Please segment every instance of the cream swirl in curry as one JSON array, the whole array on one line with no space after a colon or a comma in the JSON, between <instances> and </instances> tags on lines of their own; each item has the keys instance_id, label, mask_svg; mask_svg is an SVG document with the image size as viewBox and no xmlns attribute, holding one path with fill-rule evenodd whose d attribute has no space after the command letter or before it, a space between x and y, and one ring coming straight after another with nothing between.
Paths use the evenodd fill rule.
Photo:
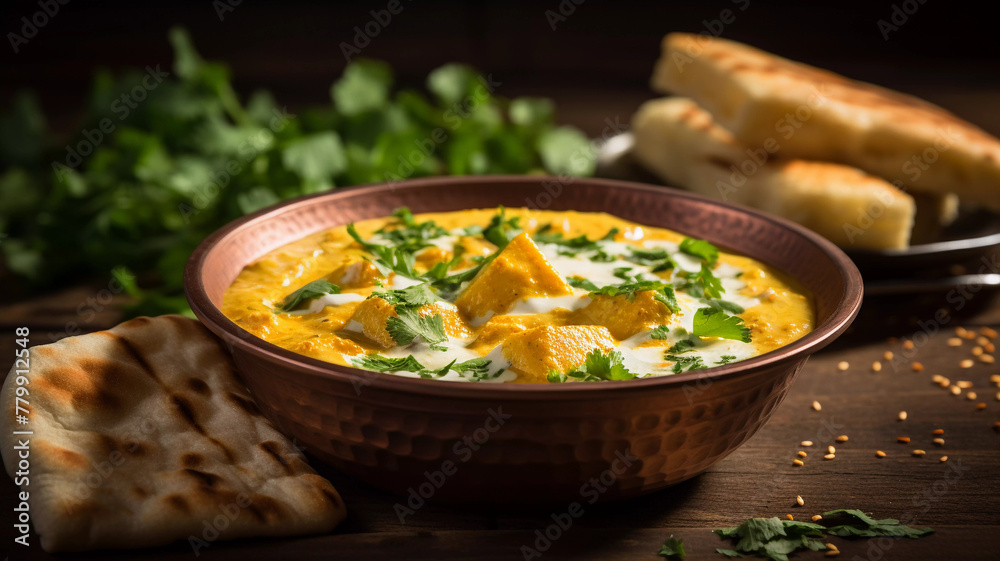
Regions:
<instances>
[{"instance_id":1,"label":"cream swirl in curry","mask_svg":"<svg viewBox=\"0 0 1000 561\"><path fill-rule=\"evenodd\" d=\"M753 259L724 252L706 241L689 238L669 230L644 226L606 214L501 208L415 215L402 208L390 217L365 221L308 236L269 253L243 270L224 296L223 312L244 329L278 346L328 362L398 375L456 381L546 383L631 379L674 374L744 360L792 342L813 329L814 315L810 298L795 281Z\"/></svg>"}]
</instances>

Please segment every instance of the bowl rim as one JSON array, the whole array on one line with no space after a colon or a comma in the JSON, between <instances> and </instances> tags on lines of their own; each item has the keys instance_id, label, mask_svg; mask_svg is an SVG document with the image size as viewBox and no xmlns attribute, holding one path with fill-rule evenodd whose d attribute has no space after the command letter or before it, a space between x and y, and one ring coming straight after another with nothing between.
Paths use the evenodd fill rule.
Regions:
<instances>
[{"instance_id":1,"label":"bowl rim","mask_svg":"<svg viewBox=\"0 0 1000 561\"><path fill-rule=\"evenodd\" d=\"M798 357L805 358L828 344L847 329L860 310L863 296L863 283L859 270L842 250L818 234L786 219L757 210L717 201L686 191L634 182L592 178L575 178L574 182L608 188L655 193L661 196L685 198L755 216L792 232L815 246L832 262L842 279L844 291L829 317L805 336L787 345L752 358L730 364L668 376L652 377L634 380L563 384L467 383L407 377L338 365L296 353L258 338L229 319L210 299L201 276L208 254L223 239L301 206L312 204L316 199L347 197L369 192L373 194L420 189L443 184L537 183L548 176L492 175L488 176L451 176L413 179L396 182L347 187L284 201L232 221L205 238L190 256L184 271L184 289L188 302L198 319L230 346L272 363L280 363L300 373L352 383L364 379L363 387L403 391L414 394L481 399L493 397L531 399L577 399L599 391L619 395L664 386L681 386L693 382L709 383L750 374Z\"/></svg>"}]
</instances>

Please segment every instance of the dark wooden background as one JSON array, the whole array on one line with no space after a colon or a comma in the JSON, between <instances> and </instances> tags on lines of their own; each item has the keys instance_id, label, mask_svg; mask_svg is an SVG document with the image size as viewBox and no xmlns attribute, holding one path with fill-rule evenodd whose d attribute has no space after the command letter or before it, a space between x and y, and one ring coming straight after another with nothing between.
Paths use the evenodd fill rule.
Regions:
<instances>
[{"instance_id":1,"label":"dark wooden background","mask_svg":"<svg viewBox=\"0 0 1000 561\"><path fill-rule=\"evenodd\" d=\"M852 332L810 361L769 424L737 452L692 481L639 499L591 507L542 558L655 559L659 546L671 533L686 540L690 559L722 559L713 550L724 545L708 530L736 524L749 517L794 514L797 520L833 508L860 508L881 517L909 517L938 531L926 539L882 542L835 540L847 559L997 559L1000 543L1000 433L993 429L1000 416L1000 402L989 375L1000 373L997 365L959 369L972 344L951 348L945 342L956 326L1000 325L1000 294L969 291L969 298L951 293L868 301ZM608 118L626 122L638 103L653 96L646 86L661 36L670 30L702 31L727 8L737 14L722 35L863 79L917 94L946 107L995 134L1000 133L1000 51L991 19L973 9L929 0L884 40L876 21L891 18L894 3L709 2L584 1L552 30L544 12L559 10L560 1L438 3L402 0L404 9L362 52L393 63L403 84L420 85L427 71L447 61L469 62L501 80L500 95L547 95L558 101L559 119L599 136ZM69 3L15 55L4 45L0 104L21 87L37 91L55 129L72 133L94 68L171 63L165 30L176 22L188 27L204 57L229 61L241 92L264 86L292 108L328 101L328 88L345 64L339 46L388 2L243 2L219 19L211 2L131 3ZM318 466L348 502L349 517L332 535L315 537L215 543L200 555L209 559L516 559L550 521L550 510L492 511L428 505L401 525L391 509L397 498ZM33 344L64 336L71 321L85 330L103 329L119 321L118 302L87 302L100 294L102 282L84 282L52 295L14 298L8 283L0 293L0 356L10 356L16 326L31 326ZM903 353L902 343L886 343L887 336L919 339L938 308L949 311L948 321L899 368L872 372L870 366L886 350ZM11 559L45 558L33 534L30 550L12 544L11 512L16 487L4 480L0 490L0 543ZM194 554L186 544L153 550L90 554L87 559L188 559ZM34 2L5 2L0 9L4 33L20 28L19 19L38 10ZM932 374L973 382L978 401L952 396L930 382ZM822 461L820 452L838 433L851 436L833 461ZM800 440L815 440L804 468L791 466ZM945 429L945 447L931 444L934 428ZM918 374L906 366L913 359L926 367ZM913 447L928 450L923 459L909 455ZM894 442L901 434L914 438L910 446ZM852 365L843 373L834 366L843 359ZM824 404L821 413L809 409L813 399ZM805 507L793 507L796 494L806 499ZM905 423L895 420L900 409L909 412ZM797 559L820 558L820 552L797 555ZM889 457L878 460L874 450L883 449Z\"/></svg>"}]
</instances>

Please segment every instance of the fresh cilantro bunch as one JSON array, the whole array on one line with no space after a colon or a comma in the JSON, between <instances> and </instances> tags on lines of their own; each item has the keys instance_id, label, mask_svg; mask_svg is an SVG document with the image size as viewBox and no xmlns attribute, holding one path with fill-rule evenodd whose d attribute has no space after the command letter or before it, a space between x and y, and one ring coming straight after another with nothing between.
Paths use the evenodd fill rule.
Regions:
<instances>
[{"instance_id":1,"label":"fresh cilantro bunch","mask_svg":"<svg viewBox=\"0 0 1000 561\"><path fill-rule=\"evenodd\" d=\"M331 88L329 103L292 112L263 90L242 99L233 89L226 65L201 59L184 29L172 29L169 36L175 55L174 66L115 75L99 71L75 135L57 140L48 130L40 106L29 94L18 94L0 120L0 249L3 270L24 280L24 286L40 291L73 280L114 275L135 300L132 315L188 311L182 292L182 271L189 254L205 236L231 220L283 200L343 186L435 175L551 173L578 176L592 175L595 159L586 137L574 128L554 126L554 104L543 98L504 99L492 92L474 69L451 63L435 70L427 78L428 97L415 89L395 89L392 70L386 63L364 59L353 62ZM141 83L147 74L153 77L145 99L126 111L115 100ZM410 248L438 232L422 231L407 228L389 237Z\"/></svg>"}]
</instances>

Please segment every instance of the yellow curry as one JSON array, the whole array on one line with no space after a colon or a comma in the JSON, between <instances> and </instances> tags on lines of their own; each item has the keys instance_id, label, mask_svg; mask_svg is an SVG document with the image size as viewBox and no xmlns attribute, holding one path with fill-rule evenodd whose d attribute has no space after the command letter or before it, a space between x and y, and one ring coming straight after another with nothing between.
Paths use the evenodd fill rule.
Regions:
<instances>
[{"instance_id":1,"label":"yellow curry","mask_svg":"<svg viewBox=\"0 0 1000 561\"><path fill-rule=\"evenodd\" d=\"M393 216L360 222L309 236L273 251L244 269L224 296L223 312L237 324L262 339L295 352L332 363L407 376L459 381L543 383L620 380L675 374L743 360L790 343L813 329L814 315L810 297L792 280L756 260L723 252L710 243L663 229L644 226L603 213L562 212L499 208L415 215L401 208Z\"/></svg>"}]
</instances>

